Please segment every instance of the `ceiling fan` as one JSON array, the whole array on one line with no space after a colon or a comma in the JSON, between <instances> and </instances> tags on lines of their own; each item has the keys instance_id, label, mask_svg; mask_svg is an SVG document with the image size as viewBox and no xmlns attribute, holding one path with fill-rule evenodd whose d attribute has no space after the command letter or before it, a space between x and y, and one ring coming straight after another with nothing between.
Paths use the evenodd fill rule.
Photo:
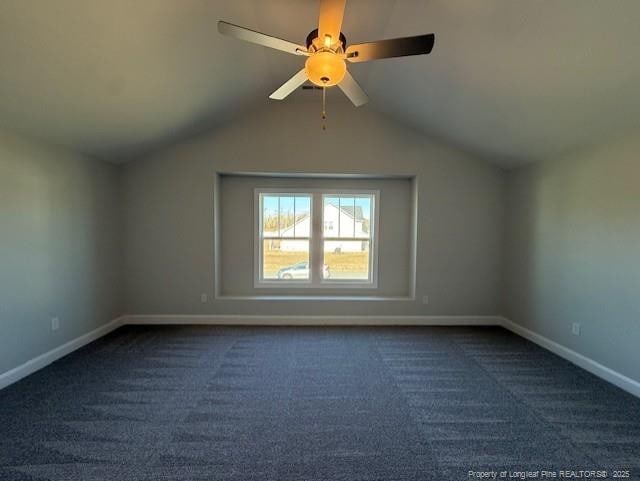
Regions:
<instances>
[{"instance_id":1,"label":"ceiling fan","mask_svg":"<svg viewBox=\"0 0 640 481\"><path fill-rule=\"evenodd\" d=\"M308 80L323 89L337 85L356 107L362 105L368 101L367 95L347 70L346 62L355 63L387 58L426 54L430 53L434 45L435 37L433 33L409 37L382 40L348 46L345 37L341 30L346 0L320 0L319 26L308 34L305 46L222 21L217 22L219 32L236 38L293 54L307 57L305 67L269 96L273 99L282 100Z\"/></svg>"}]
</instances>

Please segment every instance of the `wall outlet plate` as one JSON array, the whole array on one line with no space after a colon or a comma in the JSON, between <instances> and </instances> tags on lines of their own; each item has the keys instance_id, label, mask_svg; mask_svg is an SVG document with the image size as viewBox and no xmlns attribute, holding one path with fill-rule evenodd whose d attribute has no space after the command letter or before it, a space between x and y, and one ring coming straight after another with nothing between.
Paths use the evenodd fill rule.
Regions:
<instances>
[{"instance_id":1,"label":"wall outlet plate","mask_svg":"<svg viewBox=\"0 0 640 481\"><path fill-rule=\"evenodd\" d=\"M58 317L55 317L51 318L51 330L54 331L58 330L60 326L60 322Z\"/></svg>"},{"instance_id":2,"label":"wall outlet plate","mask_svg":"<svg viewBox=\"0 0 640 481\"><path fill-rule=\"evenodd\" d=\"M206 293L202 293L201 296L201 301L202 303L206 303L208 298L208 297Z\"/></svg>"},{"instance_id":3,"label":"wall outlet plate","mask_svg":"<svg viewBox=\"0 0 640 481\"><path fill-rule=\"evenodd\" d=\"M581 324L579 323L572 323L572 334L578 336L581 334Z\"/></svg>"},{"instance_id":4,"label":"wall outlet plate","mask_svg":"<svg viewBox=\"0 0 640 481\"><path fill-rule=\"evenodd\" d=\"M426 295L422 297L422 303L426 305L427 304L429 303L429 296Z\"/></svg>"}]
</instances>

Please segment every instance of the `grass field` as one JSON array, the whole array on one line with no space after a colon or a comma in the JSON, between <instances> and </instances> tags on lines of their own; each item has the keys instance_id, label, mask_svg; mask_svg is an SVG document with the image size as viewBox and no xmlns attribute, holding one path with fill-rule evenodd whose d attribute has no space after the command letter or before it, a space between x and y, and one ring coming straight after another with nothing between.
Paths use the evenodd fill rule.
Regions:
<instances>
[{"instance_id":1,"label":"grass field","mask_svg":"<svg viewBox=\"0 0 640 481\"><path fill-rule=\"evenodd\" d=\"M368 252L347 252L343 253L326 253L324 263L329 266L330 272L339 275L343 275L347 273L366 277L368 270ZM307 261L308 257L305 253L297 252L285 252L274 250L265 250L264 254L265 272L265 276L272 277L281 269L302 261Z\"/></svg>"}]
</instances>

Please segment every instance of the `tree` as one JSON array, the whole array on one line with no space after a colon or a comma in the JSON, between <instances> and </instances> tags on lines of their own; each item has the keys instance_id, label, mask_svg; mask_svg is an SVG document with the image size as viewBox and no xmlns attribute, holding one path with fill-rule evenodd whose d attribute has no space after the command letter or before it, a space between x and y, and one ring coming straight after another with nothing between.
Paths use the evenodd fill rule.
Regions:
<instances>
[{"instance_id":1,"label":"tree","mask_svg":"<svg viewBox=\"0 0 640 481\"><path fill-rule=\"evenodd\" d=\"M291 226L308 216L309 215L305 213L301 213L295 216L292 212L286 212L279 215L270 215L263 218L263 227L264 231L273 232L278 231L279 227L283 229Z\"/></svg>"}]
</instances>

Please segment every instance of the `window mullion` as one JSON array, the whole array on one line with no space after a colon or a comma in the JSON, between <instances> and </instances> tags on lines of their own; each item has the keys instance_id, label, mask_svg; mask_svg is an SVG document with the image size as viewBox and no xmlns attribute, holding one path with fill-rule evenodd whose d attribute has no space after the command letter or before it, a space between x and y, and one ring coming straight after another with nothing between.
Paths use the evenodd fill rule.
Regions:
<instances>
[{"instance_id":1,"label":"window mullion","mask_svg":"<svg viewBox=\"0 0 640 481\"><path fill-rule=\"evenodd\" d=\"M337 205L338 211L338 237L342 236L341 235L341 227L342 207L342 200L339 196L338 201L338 207Z\"/></svg>"},{"instance_id":2,"label":"window mullion","mask_svg":"<svg viewBox=\"0 0 640 481\"><path fill-rule=\"evenodd\" d=\"M281 198L282 197L278 196L278 208L277 221L278 225L277 226L277 231L279 237L281 234Z\"/></svg>"},{"instance_id":3,"label":"window mullion","mask_svg":"<svg viewBox=\"0 0 640 481\"><path fill-rule=\"evenodd\" d=\"M353 201L353 222L352 220L353 226L353 237L355 240L356 236L356 199L354 196Z\"/></svg>"},{"instance_id":4,"label":"window mullion","mask_svg":"<svg viewBox=\"0 0 640 481\"><path fill-rule=\"evenodd\" d=\"M318 194L312 194L311 219L310 247L311 259L311 282L314 284L320 284L321 280L323 266L322 239L323 231L322 227L324 222L323 216L322 195Z\"/></svg>"}]
</instances>

